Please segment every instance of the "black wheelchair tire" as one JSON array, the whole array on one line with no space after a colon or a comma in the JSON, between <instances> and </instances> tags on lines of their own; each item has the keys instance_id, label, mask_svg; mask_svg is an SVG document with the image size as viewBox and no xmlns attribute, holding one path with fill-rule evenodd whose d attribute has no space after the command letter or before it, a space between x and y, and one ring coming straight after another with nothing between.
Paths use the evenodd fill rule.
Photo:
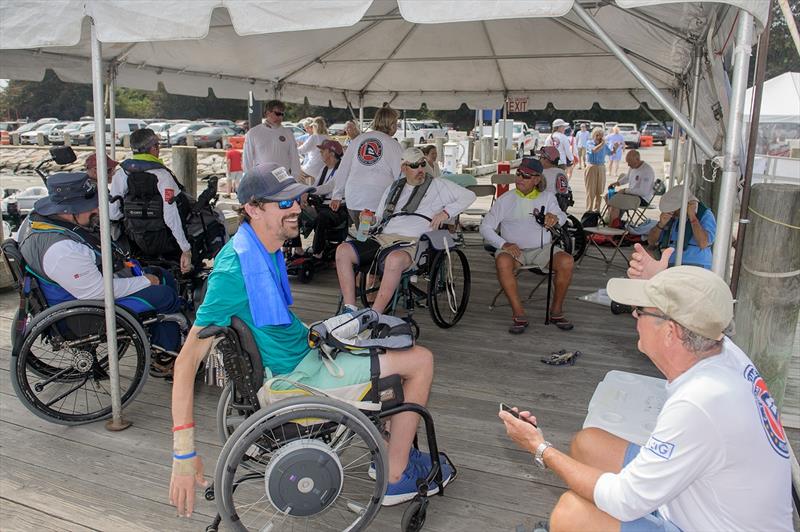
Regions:
<instances>
[{"instance_id":1,"label":"black wheelchair tire","mask_svg":"<svg viewBox=\"0 0 800 532\"><path fill-rule=\"evenodd\" d=\"M236 429L243 422L246 417L241 413L242 419L233 429L230 423L232 419L232 414L235 414L232 408L231 404L233 389L233 384L229 381L223 389L218 400L216 414L216 420L217 432L221 442L224 445Z\"/></svg>"},{"instance_id":2,"label":"black wheelchair tire","mask_svg":"<svg viewBox=\"0 0 800 532\"><path fill-rule=\"evenodd\" d=\"M575 261L579 260L585 252L588 242L586 234L580 221L575 217L571 215L568 215L566 224L564 226L570 237L571 245L571 249L569 252Z\"/></svg>"},{"instance_id":3,"label":"black wheelchair tire","mask_svg":"<svg viewBox=\"0 0 800 532\"><path fill-rule=\"evenodd\" d=\"M471 273L466 255L459 249L454 249L449 252L453 261L460 261L464 275L463 284L458 304L455 315L448 319L442 313L442 307L439 301L439 297L444 297L446 305L446 294L434 288L445 281L442 276L445 275L448 257L447 251L439 251L432 261L427 300L429 311L434 322L441 328L450 328L459 322L466 310L469 300L471 284Z\"/></svg>"},{"instance_id":4,"label":"black wheelchair tire","mask_svg":"<svg viewBox=\"0 0 800 532\"><path fill-rule=\"evenodd\" d=\"M388 481L388 455L383 437L375 425L366 415L347 403L330 398L309 396L285 399L257 412L241 424L226 442L218 458L215 470L214 484L217 509L227 529L239 531L248 530L237 512L234 497L236 470L259 439L276 426L282 426L296 419L335 417L342 423L348 422L348 428L355 431L362 438L367 438L376 452L373 458L380 458L375 462L376 476L370 506L364 509L360 522L347 530L361 531L366 529L380 509ZM249 459L245 468L252 476L260 460Z\"/></svg>"},{"instance_id":5,"label":"black wheelchair tire","mask_svg":"<svg viewBox=\"0 0 800 532\"><path fill-rule=\"evenodd\" d=\"M62 425L79 425L110 418L112 414L110 402L107 407L79 414L67 414L54 409L42 402L35 392L35 385L28 381L26 369L38 377L54 376L53 367L46 364L31 351L36 339L45 334L60 321L70 317L91 316L103 322L103 335L104 331L105 310L102 305L80 305L81 301L76 301L52 307L36 316L31 324L20 349L19 355L11 357L11 380L14 391L25 407L39 418ZM119 342L120 352L124 356L131 347L136 353L136 363L133 377L127 389L122 391L121 400L123 408L138 395L146 382L150 360L150 348L147 342L147 335L141 325L129 312L117 307L117 322L118 334L120 329L130 338L130 342ZM103 369L107 368L108 361L107 357L98 362ZM80 380L69 376L61 382L73 382ZM78 387L66 395L80 392ZM105 359L105 366L101 363Z\"/></svg>"}]
</instances>

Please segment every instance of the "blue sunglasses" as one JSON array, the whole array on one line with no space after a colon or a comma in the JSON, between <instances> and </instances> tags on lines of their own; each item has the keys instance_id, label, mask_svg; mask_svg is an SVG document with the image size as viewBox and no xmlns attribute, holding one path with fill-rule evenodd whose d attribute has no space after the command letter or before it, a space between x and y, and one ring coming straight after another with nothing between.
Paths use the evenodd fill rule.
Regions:
<instances>
[{"instance_id":1,"label":"blue sunglasses","mask_svg":"<svg viewBox=\"0 0 800 532\"><path fill-rule=\"evenodd\" d=\"M283 210L291 208L296 201L299 205L301 202L301 196L292 199L286 200L282 200L277 202L279 209Z\"/></svg>"}]
</instances>

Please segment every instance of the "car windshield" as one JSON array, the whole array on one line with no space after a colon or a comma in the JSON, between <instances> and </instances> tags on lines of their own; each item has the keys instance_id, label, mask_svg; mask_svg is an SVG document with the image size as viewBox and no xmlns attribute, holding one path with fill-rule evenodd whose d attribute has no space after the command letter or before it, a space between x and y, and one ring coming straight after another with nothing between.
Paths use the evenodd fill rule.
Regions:
<instances>
[{"instance_id":1,"label":"car windshield","mask_svg":"<svg viewBox=\"0 0 800 532\"><path fill-rule=\"evenodd\" d=\"M64 131L77 131L81 129L85 124L80 122L73 122L75 123L71 123L64 127Z\"/></svg>"},{"instance_id":2,"label":"car windshield","mask_svg":"<svg viewBox=\"0 0 800 532\"><path fill-rule=\"evenodd\" d=\"M186 131L190 125L186 124L178 124L173 126L169 129L169 133L173 134L182 133Z\"/></svg>"},{"instance_id":3,"label":"car windshield","mask_svg":"<svg viewBox=\"0 0 800 532\"><path fill-rule=\"evenodd\" d=\"M635 131L635 126L629 125L619 124L617 127L619 128L621 132L628 132Z\"/></svg>"},{"instance_id":4,"label":"car windshield","mask_svg":"<svg viewBox=\"0 0 800 532\"><path fill-rule=\"evenodd\" d=\"M523 132L523 126L520 124L514 124L513 129L513 133L515 134L519 134Z\"/></svg>"}]
</instances>

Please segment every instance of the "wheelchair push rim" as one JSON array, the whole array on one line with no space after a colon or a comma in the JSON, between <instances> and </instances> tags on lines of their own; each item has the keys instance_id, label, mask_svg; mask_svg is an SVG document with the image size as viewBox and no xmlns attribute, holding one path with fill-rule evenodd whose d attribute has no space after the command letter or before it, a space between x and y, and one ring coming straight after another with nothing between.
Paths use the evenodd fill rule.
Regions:
<instances>
[{"instance_id":1,"label":"wheelchair push rim","mask_svg":"<svg viewBox=\"0 0 800 532\"><path fill-rule=\"evenodd\" d=\"M436 256L432 264L428 289L428 305L433 321L441 328L448 328L454 326L463 316L467 307L470 294L471 274L466 255L458 249L440 251Z\"/></svg>"},{"instance_id":2,"label":"wheelchair push rim","mask_svg":"<svg viewBox=\"0 0 800 532\"><path fill-rule=\"evenodd\" d=\"M378 512L388 481L388 464L385 445L379 431L370 419L353 407L335 399L316 397L303 397L285 400L253 415L240 425L226 443L218 460L215 475L217 509L226 525L235 530L269 530L273 532L288 530L364 530ZM371 479L368 471L371 463L375 465L375 480Z\"/></svg>"},{"instance_id":3,"label":"wheelchair push rim","mask_svg":"<svg viewBox=\"0 0 800 532\"><path fill-rule=\"evenodd\" d=\"M110 380L107 339L105 333L105 310L100 307L75 307L52 313L33 323L22 344L19 355L11 359L11 380L16 394L27 408L38 417L58 424L75 425L105 419L111 416ZM121 402L124 407L140 392L146 379L150 356L149 347L145 342L146 336L140 324L119 312L117 318L117 331ZM70 335L68 324L77 319L83 320L84 335L77 337Z\"/></svg>"}]
</instances>

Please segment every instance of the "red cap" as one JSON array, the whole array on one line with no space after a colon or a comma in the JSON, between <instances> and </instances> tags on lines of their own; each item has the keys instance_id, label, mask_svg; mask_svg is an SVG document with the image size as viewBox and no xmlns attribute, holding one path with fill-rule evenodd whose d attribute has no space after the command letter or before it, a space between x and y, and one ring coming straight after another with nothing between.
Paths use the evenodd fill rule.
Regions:
<instances>
[{"instance_id":1,"label":"red cap","mask_svg":"<svg viewBox=\"0 0 800 532\"><path fill-rule=\"evenodd\" d=\"M336 154L342 157L344 151L342 145L337 141L330 139L325 139L321 144L316 147L322 149L326 149L330 150Z\"/></svg>"},{"instance_id":2,"label":"red cap","mask_svg":"<svg viewBox=\"0 0 800 532\"><path fill-rule=\"evenodd\" d=\"M86 169L92 169L97 167L96 154L92 153L85 161L85 165ZM109 170L113 170L119 163L110 157L106 156L107 163L106 161L108 171Z\"/></svg>"}]
</instances>

